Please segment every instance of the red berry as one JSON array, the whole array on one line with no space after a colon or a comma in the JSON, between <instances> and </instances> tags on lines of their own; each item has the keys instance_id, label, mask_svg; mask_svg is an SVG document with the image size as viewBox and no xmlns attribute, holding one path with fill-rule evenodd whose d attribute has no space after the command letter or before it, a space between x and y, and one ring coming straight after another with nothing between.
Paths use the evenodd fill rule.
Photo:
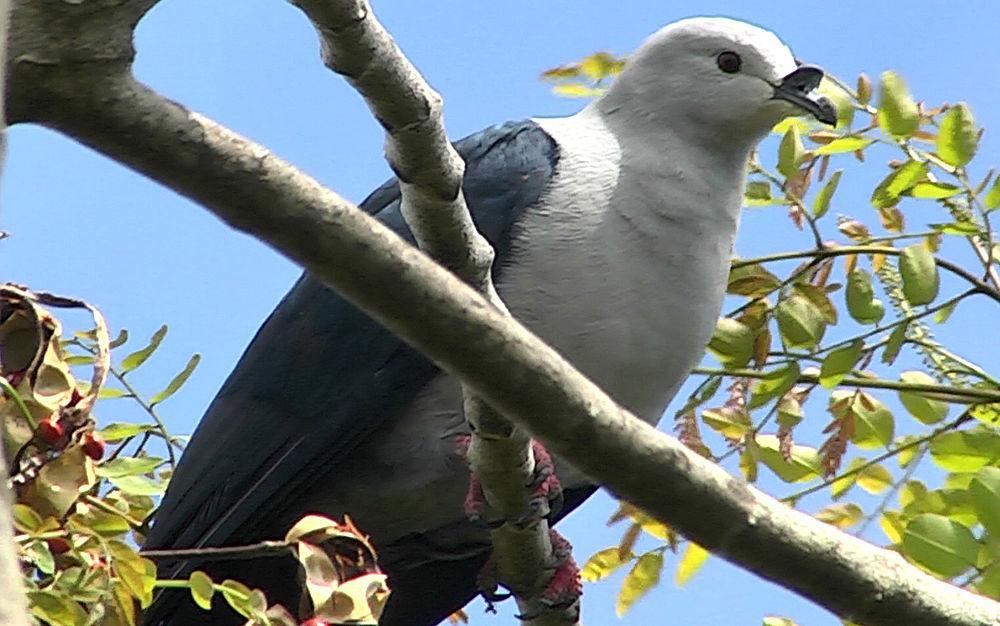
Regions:
<instances>
[{"instance_id":1,"label":"red berry","mask_svg":"<svg viewBox=\"0 0 1000 626\"><path fill-rule=\"evenodd\" d=\"M68 541L65 538L58 537L52 538L46 540L49 550L55 555L60 555L69 551L71 547Z\"/></svg>"},{"instance_id":2,"label":"red berry","mask_svg":"<svg viewBox=\"0 0 1000 626\"><path fill-rule=\"evenodd\" d=\"M324 620L319 618L314 617L304 621L300 623L300 626L330 626L330 623Z\"/></svg>"},{"instance_id":3,"label":"red berry","mask_svg":"<svg viewBox=\"0 0 1000 626\"><path fill-rule=\"evenodd\" d=\"M105 451L105 443L101 436L93 432L87 432L84 436L82 442L82 448L85 454L93 460L98 461L103 458Z\"/></svg>"},{"instance_id":4,"label":"red berry","mask_svg":"<svg viewBox=\"0 0 1000 626\"><path fill-rule=\"evenodd\" d=\"M42 440L51 445L55 445L63 436L64 430L61 424L50 416L40 420L37 431Z\"/></svg>"}]
</instances>

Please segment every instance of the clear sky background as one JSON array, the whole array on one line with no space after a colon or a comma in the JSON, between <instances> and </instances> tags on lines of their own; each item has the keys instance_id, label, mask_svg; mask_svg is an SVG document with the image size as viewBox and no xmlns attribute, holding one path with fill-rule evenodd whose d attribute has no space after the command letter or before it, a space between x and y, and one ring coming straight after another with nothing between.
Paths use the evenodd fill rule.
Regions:
<instances>
[{"instance_id":1,"label":"clear sky background","mask_svg":"<svg viewBox=\"0 0 1000 626\"><path fill-rule=\"evenodd\" d=\"M197 351L204 359L188 386L161 407L174 433L189 433L259 325L299 273L296 267L257 241L228 229L200 207L51 131L19 126L10 131L10 151L2 184L0 228L13 234L0 244L1 278L39 289L83 298L101 307L114 328L128 327L137 346L162 323L170 324L170 333L152 362L136 373L135 382L150 394L158 390ZM557 98L536 78L541 71L601 49L626 54L659 26L691 15L724 15L753 21L778 33L800 57L852 81L859 71L899 70L917 96L931 102L967 100L988 132L981 147L985 162L1000 163L1000 71L994 49L1000 2L791 2L566 0L533 1L375 0L375 10L412 60L445 98L447 128L456 138L503 119L572 114L582 102ZM348 198L359 201L389 175L382 157L382 133L355 92L321 66L315 33L299 10L276 0L170 0L154 9L139 26L136 74L160 92L264 144ZM840 622L823 610L714 558L685 589L668 582L652 592L624 620L624 624L754 625L766 614L784 614L807 626L831 626ZM620 532L603 526L615 505L604 495L594 498L560 528L575 543L579 560L615 542ZM738 247L742 253L787 249L793 230L758 211L746 218ZM612 611L621 576L585 588L584 616L590 626L620 623ZM987 341L975 342L976 320L968 315L952 323L947 338L984 346L970 355L995 372L998 360ZM839 197L859 200L853 209L870 220L866 201L872 182L845 178ZM122 401L104 404L100 418L116 421L135 417ZM492 618L472 609L472 624L510 624L511 617Z\"/></svg>"}]
</instances>

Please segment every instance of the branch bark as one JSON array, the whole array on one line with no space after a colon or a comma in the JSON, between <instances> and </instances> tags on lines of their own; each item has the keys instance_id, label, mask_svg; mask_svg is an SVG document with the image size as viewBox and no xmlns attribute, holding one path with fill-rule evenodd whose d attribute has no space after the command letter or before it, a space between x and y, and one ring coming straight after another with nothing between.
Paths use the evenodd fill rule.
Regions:
<instances>
[{"instance_id":1,"label":"branch bark","mask_svg":"<svg viewBox=\"0 0 1000 626\"><path fill-rule=\"evenodd\" d=\"M80 46L64 46L67 56L45 64L37 60L52 57L51 51L32 48L81 30L114 29L115 14L83 23L41 15L40 8L65 13L82 10L79 4L16 2L15 29L31 16L44 22L24 25L25 32L39 29L52 35L35 40L23 36L14 59L9 100L13 120L37 122L63 132L195 200L235 228L258 237L304 267L464 381L491 404L615 494L629 500L714 553L814 601L845 618L872 626L903 624L914 626L995 626L1000 612L998 603L944 583L907 564L899 555L873 546L781 504L627 413L545 344L477 294L474 290L355 207L263 148L162 97L134 81L127 68L130 57L77 65ZM92 37L110 37L106 30Z\"/></svg>"},{"instance_id":2,"label":"branch bark","mask_svg":"<svg viewBox=\"0 0 1000 626\"><path fill-rule=\"evenodd\" d=\"M368 0L289 0L306 14L319 34L324 65L344 77L360 93L386 132L385 152L389 163L400 182L402 212L421 249L462 279L500 311L507 313L490 277L495 252L474 226L461 188L465 165L448 139L444 126L441 96L429 86L374 15ZM518 429L463 384L464 413L472 434L468 452L469 467L480 483L491 512L504 520L525 521L535 461L527 433ZM522 620L532 626L558 626L576 624L579 613L578 604L565 610L547 610L538 602L554 569L548 565L554 560L547 519L536 517L527 524L505 523L491 530L498 580L513 592L522 616L538 616Z\"/></svg>"},{"instance_id":3,"label":"branch bark","mask_svg":"<svg viewBox=\"0 0 1000 626\"><path fill-rule=\"evenodd\" d=\"M28 611L21 579L22 576L14 540L13 515L13 507L14 501L8 479L10 475L3 449L0 447L0 624L8 624L12 626L28 626ZM4 85L7 77L6 63L9 22L11 7L9 0L0 0L0 85ZM6 153L6 126L4 106L0 101L0 171L2 171ZM4 424L0 419L0 440L3 439Z\"/></svg>"}]
</instances>

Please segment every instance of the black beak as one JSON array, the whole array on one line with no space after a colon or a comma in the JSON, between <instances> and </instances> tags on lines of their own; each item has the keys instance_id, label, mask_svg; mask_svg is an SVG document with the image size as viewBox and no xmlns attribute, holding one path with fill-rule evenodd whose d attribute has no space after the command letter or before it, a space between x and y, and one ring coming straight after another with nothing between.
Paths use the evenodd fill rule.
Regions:
<instances>
[{"instance_id":1,"label":"black beak","mask_svg":"<svg viewBox=\"0 0 1000 626\"><path fill-rule=\"evenodd\" d=\"M835 107L828 99L812 92L818 87L823 76L823 70L815 66L802 65L782 79L781 83L774 86L774 99L782 99L795 104L814 116L818 121L831 125L835 125L837 120L837 113Z\"/></svg>"}]
</instances>

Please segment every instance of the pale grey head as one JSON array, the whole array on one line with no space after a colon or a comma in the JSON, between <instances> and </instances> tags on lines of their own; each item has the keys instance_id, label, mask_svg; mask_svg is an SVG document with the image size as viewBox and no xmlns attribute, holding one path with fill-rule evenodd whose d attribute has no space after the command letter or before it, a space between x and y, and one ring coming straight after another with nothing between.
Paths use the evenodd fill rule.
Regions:
<instances>
[{"instance_id":1,"label":"pale grey head","mask_svg":"<svg viewBox=\"0 0 1000 626\"><path fill-rule=\"evenodd\" d=\"M829 101L815 92L824 73L817 67L799 64L789 49L774 33L750 24L726 18L688 18L665 27L647 39L629 59L624 70L597 105L606 116L627 118L630 125L646 133L665 128L679 134L692 134L700 141L730 140L750 145L761 139L772 126L787 116L808 114L827 124L835 123L836 111Z\"/></svg>"}]
</instances>

